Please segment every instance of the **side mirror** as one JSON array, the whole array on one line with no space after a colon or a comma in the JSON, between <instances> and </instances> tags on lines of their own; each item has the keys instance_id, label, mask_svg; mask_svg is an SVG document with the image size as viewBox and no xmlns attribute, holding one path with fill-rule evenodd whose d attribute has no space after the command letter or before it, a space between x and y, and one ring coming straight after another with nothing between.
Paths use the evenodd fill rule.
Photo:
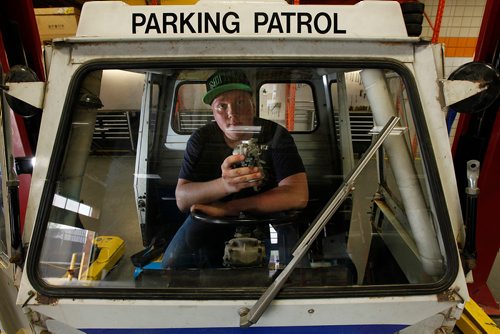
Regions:
<instances>
[{"instance_id":1,"label":"side mirror","mask_svg":"<svg viewBox=\"0 0 500 334\"><path fill-rule=\"evenodd\" d=\"M451 104L446 103L452 109L457 112L464 113L478 113L490 107L497 99L500 95L500 80L499 73L491 66L485 63L477 62L470 62L461 66L451 73L445 85L445 100L447 96L446 91L447 84L449 87L449 92L455 95L455 101Z\"/></svg>"},{"instance_id":2,"label":"side mirror","mask_svg":"<svg viewBox=\"0 0 500 334\"><path fill-rule=\"evenodd\" d=\"M8 89L6 92L6 101L15 113L25 118L29 118L41 113L42 109L44 86L44 82L39 82L35 72L26 66L22 65L16 65L8 72L5 78L5 84Z\"/></svg>"}]
</instances>

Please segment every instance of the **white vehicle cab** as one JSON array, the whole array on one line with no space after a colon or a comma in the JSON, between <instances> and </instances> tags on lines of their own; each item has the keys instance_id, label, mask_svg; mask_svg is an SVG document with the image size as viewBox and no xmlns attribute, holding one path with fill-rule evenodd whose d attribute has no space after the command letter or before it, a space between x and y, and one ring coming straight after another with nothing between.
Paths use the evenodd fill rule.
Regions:
<instances>
[{"instance_id":1,"label":"white vehicle cab","mask_svg":"<svg viewBox=\"0 0 500 334\"><path fill-rule=\"evenodd\" d=\"M191 6L131 6L115 1L85 2L76 36L55 41L46 51L48 79L43 90L43 116L22 241L29 246L16 301L31 319L55 333L189 333L201 330L208 333L266 332L287 333L427 333L452 330L468 296L457 245L461 236L462 220L449 143L441 102L442 48L408 35L398 1L367 1L347 6L322 5L294 6L282 1L201 1ZM304 208L264 215L242 212L238 216L218 217L181 211L176 204L176 188L188 141L194 131L214 121L211 107L203 102L207 79L218 70L239 71L248 78L256 116L278 123L290 133L307 175L308 201ZM236 232L221 248L221 266L189 265L174 268L161 266L163 252L188 216L215 228L222 224ZM216 158L207 153L195 160L201 165ZM253 137L260 135L261 126L244 128ZM243 152L266 151L268 146L245 147ZM271 166L264 160L263 171Z\"/></svg>"}]
</instances>

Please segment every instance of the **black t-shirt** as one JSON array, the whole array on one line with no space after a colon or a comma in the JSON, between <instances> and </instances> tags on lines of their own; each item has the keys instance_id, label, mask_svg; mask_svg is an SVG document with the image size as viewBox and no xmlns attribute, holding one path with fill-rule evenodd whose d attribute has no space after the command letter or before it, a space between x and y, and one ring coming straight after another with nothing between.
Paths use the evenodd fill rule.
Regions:
<instances>
[{"instance_id":1,"label":"black t-shirt","mask_svg":"<svg viewBox=\"0 0 500 334\"><path fill-rule=\"evenodd\" d=\"M274 122L264 119L254 118L254 126L261 126L261 132L253 135L259 145L268 145L262 152L261 159L266 179L259 189L247 188L239 192L237 197L244 197L276 187L280 181L294 174L305 171L303 164L292 137L286 129ZM179 177L194 182L206 182L221 177L221 163L234 151L225 142L223 133L214 121L200 128L193 133L188 141Z\"/></svg>"}]
</instances>

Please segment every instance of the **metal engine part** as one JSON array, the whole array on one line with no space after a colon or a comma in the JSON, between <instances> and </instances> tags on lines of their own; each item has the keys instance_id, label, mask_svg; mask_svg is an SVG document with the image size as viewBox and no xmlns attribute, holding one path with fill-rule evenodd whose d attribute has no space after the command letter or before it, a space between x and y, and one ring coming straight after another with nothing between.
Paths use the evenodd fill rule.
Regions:
<instances>
[{"instance_id":1,"label":"metal engine part","mask_svg":"<svg viewBox=\"0 0 500 334\"><path fill-rule=\"evenodd\" d=\"M241 154L245 156L245 159L241 163L234 165L234 168L245 167L258 167L260 172L262 176L262 180L266 178L263 166L266 162L260 159L262 152L268 149L268 145L261 145L257 144L257 139L251 137L251 139L243 141L235 147L233 151L233 155ZM259 187L255 185L254 190L258 191ZM260 180L251 180L248 182L254 182Z\"/></svg>"},{"instance_id":2,"label":"metal engine part","mask_svg":"<svg viewBox=\"0 0 500 334\"><path fill-rule=\"evenodd\" d=\"M239 164L234 167L257 167L262 168L262 165L266 163L260 159L260 157L263 151L267 150L268 146L266 145L261 145L257 144L257 140L255 138L251 138L251 139L243 141L235 147L233 151L233 155L240 154L244 155L245 159Z\"/></svg>"},{"instance_id":3,"label":"metal engine part","mask_svg":"<svg viewBox=\"0 0 500 334\"><path fill-rule=\"evenodd\" d=\"M226 243L223 260L224 267L260 267L266 264L266 251L264 243L256 238L246 237L238 237L230 240Z\"/></svg>"}]
</instances>

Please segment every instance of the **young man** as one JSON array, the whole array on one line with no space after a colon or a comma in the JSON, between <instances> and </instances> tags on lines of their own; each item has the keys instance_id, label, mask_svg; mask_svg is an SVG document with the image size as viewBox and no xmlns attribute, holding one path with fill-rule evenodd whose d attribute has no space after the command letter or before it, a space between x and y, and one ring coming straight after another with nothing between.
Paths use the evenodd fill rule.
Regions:
<instances>
[{"instance_id":1,"label":"young man","mask_svg":"<svg viewBox=\"0 0 500 334\"><path fill-rule=\"evenodd\" d=\"M308 186L304 167L294 142L287 130L276 123L255 117L255 108L252 96L252 89L245 74L239 70L224 70L215 72L206 82L207 92L202 101L211 106L215 122L207 125L194 132L188 142L176 189L177 205L181 211L199 211L213 217L236 216L243 212L263 214L303 208L308 204ZM179 267L220 266L222 262L224 243L233 236L234 228L198 222L188 217L174 237L165 251L162 267ZM263 152L259 159L263 168L240 166L246 157L242 154L233 154L233 150L241 143L254 138Z\"/></svg>"}]
</instances>

